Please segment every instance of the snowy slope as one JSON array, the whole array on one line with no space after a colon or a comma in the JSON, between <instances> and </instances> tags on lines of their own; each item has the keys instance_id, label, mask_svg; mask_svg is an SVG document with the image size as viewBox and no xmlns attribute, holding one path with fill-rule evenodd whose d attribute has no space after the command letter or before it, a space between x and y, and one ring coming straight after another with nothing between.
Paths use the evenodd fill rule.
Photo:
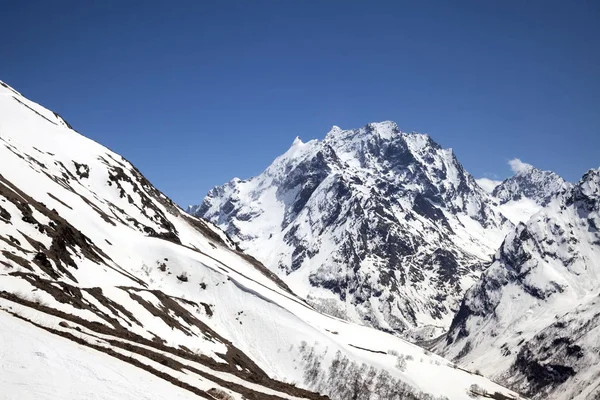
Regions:
<instances>
[{"instance_id":1,"label":"snowy slope","mask_svg":"<svg viewBox=\"0 0 600 400\"><path fill-rule=\"evenodd\" d=\"M112 387L99 389L98 398L156 398L174 384L170 398L322 399L316 390L335 399L357 398L364 399L425 398L425 394L452 399L469 399L473 385L514 397L511 392L392 335L321 314L291 292L286 285L255 259L240 252L224 233L210 223L189 216L155 188L127 160L72 130L65 120L3 84L0 88L0 322L2 381L11 391L0 391L2 398L23 398L35 386L35 398L85 398L91 389L110 382ZM74 384L61 366L74 365L80 383ZM22 358L14 352L21 347L25 352Z\"/></svg>"},{"instance_id":2,"label":"snowy slope","mask_svg":"<svg viewBox=\"0 0 600 400\"><path fill-rule=\"evenodd\" d=\"M342 318L418 339L430 338L447 329L464 291L474 282L512 224L490 206L490 199L458 162L451 149L443 149L427 135L401 132L394 122L380 122L353 130L332 129L323 141L314 140L306 143L297 138L289 150L258 176L246 181L235 179L211 190L201 205L190 207L188 211L209 220L225 230L243 248L275 272L297 293L319 309Z\"/></svg>"},{"instance_id":3,"label":"snowy slope","mask_svg":"<svg viewBox=\"0 0 600 400\"><path fill-rule=\"evenodd\" d=\"M437 351L469 368L475 368L505 384L539 399L597 399L600 395L600 357L598 350L600 343L600 230L600 170L590 170L575 186L560 193L541 211L509 234L495 256L493 264L467 293L444 341L437 344Z\"/></svg>"},{"instance_id":4,"label":"snowy slope","mask_svg":"<svg viewBox=\"0 0 600 400\"><path fill-rule=\"evenodd\" d=\"M0 361L0 373L2 377L2 389L0 393L1 400L93 399L118 400L154 400L169 399L180 400L197 398L193 393L178 387L150 373L105 354L43 330L4 312L0 311Z\"/></svg>"}]
</instances>

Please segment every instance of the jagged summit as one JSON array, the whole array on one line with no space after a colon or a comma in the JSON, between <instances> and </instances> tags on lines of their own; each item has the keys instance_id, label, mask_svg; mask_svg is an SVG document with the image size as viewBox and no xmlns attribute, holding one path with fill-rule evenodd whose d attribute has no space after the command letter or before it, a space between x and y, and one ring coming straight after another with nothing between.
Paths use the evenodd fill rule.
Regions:
<instances>
[{"instance_id":1,"label":"jagged summit","mask_svg":"<svg viewBox=\"0 0 600 400\"><path fill-rule=\"evenodd\" d=\"M334 125L326 135L325 138L333 139L341 134L342 136L347 137L349 133L353 136L372 135L378 135L386 137L390 137L392 134L396 134L400 133L400 130L395 122L391 121L383 121L381 122L373 122L366 125L363 128L355 130L347 130L343 129L336 125Z\"/></svg>"},{"instance_id":2,"label":"jagged summit","mask_svg":"<svg viewBox=\"0 0 600 400\"><path fill-rule=\"evenodd\" d=\"M333 125L331 129L329 131L326 136L335 135L338 133L343 131L339 126L335 125Z\"/></svg>"},{"instance_id":3,"label":"jagged summit","mask_svg":"<svg viewBox=\"0 0 600 400\"><path fill-rule=\"evenodd\" d=\"M304 144L302 140L301 140L299 136L296 136L296 137L293 142L292 145L293 146L301 145Z\"/></svg>"},{"instance_id":4,"label":"jagged summit","mask_svg":"<svg viewBox=\"0 0 600 400\"><path fill-rule=\"evenodd\" d=\"M570 187L571 185L554 172L541 170L519 160L511 160L511 165L515 175L505 180L493 190L492 195L500 200L502 205L511 201L517 201L523 198L531 199L542 206L547 205L554 195L563 190Z\"/></svg>"},{"instance_id":5,"label":"jagged summit","mask_svg":"<svg viewBox=\"0 0 600 400\"><path fill-rule=\"evenodd\" d=\"M428 337L446 328L461 295L477 276L502 239L503 231L512 225L490 205L488 196L462 167L450 149L444 149L427 135L401 132L393 121L385 121L350 130L334 127L322 141L313 140L301 146L295 146L279 157L261 174L244 182L231 182L211 190L201 205L188 210L208 219L227 231L240 245L282 277L292 288L322 310L385 330L411 335Z\"/></svg>"}]
</instances>

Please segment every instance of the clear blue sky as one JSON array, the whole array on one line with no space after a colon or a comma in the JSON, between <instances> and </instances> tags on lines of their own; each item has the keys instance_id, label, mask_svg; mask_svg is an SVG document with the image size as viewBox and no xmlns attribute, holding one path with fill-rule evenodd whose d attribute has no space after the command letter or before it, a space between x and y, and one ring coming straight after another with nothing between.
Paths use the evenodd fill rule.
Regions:
<instances>
[{"instance_id":1,"label":"clear blue sky","mask_svg":"<svg viewBox=\"0 0 600 400\"><path fill-rule=\"evenodd\" d=\"M0 78L30 98L62 114L78 130L132 160L153 183L180 204L200 203L207 190L236 176L246 178L259 173L299 135L304 141L323 137L333 124L352 129L373 121L395 120L402 130L428 133L444 147L453 147L460 161L475 176L505 177L511 173L506 161L514 156L545 169L552 169L570 180L577 180L587 169L600 166L600 1L394 1L386 2L356 1L104 1L12 1L3 3L0 24Z\"/></svg>"}]
</instances>

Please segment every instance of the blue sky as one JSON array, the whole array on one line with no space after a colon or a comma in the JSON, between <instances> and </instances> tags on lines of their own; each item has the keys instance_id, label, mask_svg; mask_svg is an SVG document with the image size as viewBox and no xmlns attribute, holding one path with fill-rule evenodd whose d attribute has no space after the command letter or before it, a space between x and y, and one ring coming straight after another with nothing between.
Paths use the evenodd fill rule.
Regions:
<instances>
[{"instance_id":1,"label":"blue sky","mask_svg":"<svg viewBox=\"0 0 600 400\"><path fill-rule=\"evenodd\" d=\"M505 177L511 174L507 161L516 157L541 168L551 169L570 180L577 180L587 169L600 166L600 1L438 1L434 2L284 1L106 1L102 2L64 1L7 2L3 6L0 27L0 78L28 97L60 113L80 132L113 149L132 161L153 183L180 204L200 203L207 190L236 176L246 178L259 173L290 146L296 135L305 141L323 137L332 125L355 129L373 121L395 120L403 131L427 132L444 147L452 147L467 170L477 177Z\"/></svg>"}]
</instances>

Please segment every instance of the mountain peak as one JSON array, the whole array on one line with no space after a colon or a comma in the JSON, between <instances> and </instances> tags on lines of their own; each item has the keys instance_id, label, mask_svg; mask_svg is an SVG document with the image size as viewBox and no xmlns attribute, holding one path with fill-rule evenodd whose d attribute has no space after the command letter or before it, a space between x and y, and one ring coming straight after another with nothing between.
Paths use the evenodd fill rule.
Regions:
<instances>
[{"instance_id":1,"label":"mountain peak","mask_svg":"<svg viewBox=\"0 0 600 400\"><path fill-rule=\"evenodd\" d=\"M524 175L530 173L535 170L540 171L540 170L536 168L532 165L524 162L517 158L510 159L508 163L512 170L515 175Z\"/></svg>"},{"instance_id":2,"label":"mountain peak","mask_svg":"<svg viewBox=\"0 0 600 400\"><path fill-rule=\"evenodd\" d=\"M383 121L379 122L368 123L367 127L372 131L376 132L380 135L385 137L389 137L393 134L400 133L400 130L397 124L393 121Z\"/></svg>"},{"instance_id":3,"label":"mountain peak","mask_svg":"<svg viewBox=\"0 0 600 400\"><path fill-rule=\"evenodd\" d=\"M293 142L292 145L293 146L301 145L304 144L302 140L301 140L299 136L296 136L296 137Z\"/></svg>"},{"instance_id":4,"label":"mountain peak","mask_svg":"<svg viewBox=\"0 0 600 400\"><path fill-rule=\"evenodd\" d=\"M442 331L468 282L475 278L502 240L505 221L488 203L488 198L458 161L450 149L444 149L425 134L401 132L394 121L368 123L359 129L343 130L335 126L322 141L313 140L303 145L296 145L279 157L260 175L238 184L228 184L208 194L196 214L218 225L251 254L288 282L294 291L309 299L312 304L328 313L390 331L429 338ZM380 298L379 302L365 301L372 296Z\"/></svg>"},{"instance_id":5,"label":"mountain peak","mask_svg":"<svg viewBox=\"0 0 600 400\"><path fill-rule=\"evenodd\" d=\"M392 121L382 121L380 122L372 122L367 124L361 128L355 129L345 130L336 125L333 126L326 136L325 140L333 141L334 140L347 140L350 138L361 138L375 135L389 140L394 134L400 133L400 129L396 123Z\"/></svg>"},{"instance_id":6,"label":"mountain peak","mask_svg":"<svg viewBox=\"0 0 600 400\"><path fill-rule=\"evenodd\" d=\"M329 132L328 132L326 136L335 135L343 131L343 129L336 125L333 125Z\"/></svg>"},{"instance_id":7,"label":"mountain peak","mask_svg":"<svg viewBox=\"0 0 600 400\"><path fill-rule=\"evenodd\" d=\"M572 203L578 201L582 201L585 205L595 207L597 212L600 209L597 204L600 204L600 169L591 169L586 172L580 181L573 188L571 197L569 198L568 203Z\"/></svg>"},{"instance_id":8,"label":"mountain peak","mask_svg":"<svg viewBox=\"0 0 600 400\"><path fill-rule=\"evenodd\" d=\"M505 180L493 189L492 195L499 199L500 203L503 204L513 201L517 201L524 198L532 200L542 206L547 204L555 194L572 185L554 172L541 170L533 166L518 159L512 159L509 163L515 175Z\"/></svg>"}]
</instances>

